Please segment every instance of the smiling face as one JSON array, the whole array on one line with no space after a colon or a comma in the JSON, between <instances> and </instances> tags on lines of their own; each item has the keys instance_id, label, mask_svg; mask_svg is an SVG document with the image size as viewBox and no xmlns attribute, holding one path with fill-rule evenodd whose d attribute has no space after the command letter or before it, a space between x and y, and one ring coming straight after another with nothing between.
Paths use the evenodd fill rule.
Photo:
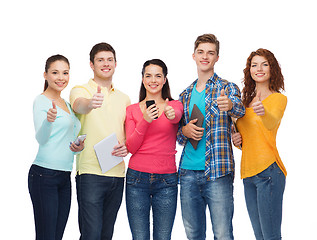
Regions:
<instances>
[{"instance_id":1,"label":"smiling face","mask_svg":"<svg viewBox=\"0 0 317 240\"><path fill-rule=\"evenodd\" d=\"M265 57L257 55L253 57L251 61L250 72L252 79L257 83L264 83L269 84L271 76L270 71L270 66L268 61Z\"/></svg>"},{"instance_id":2,"label":"smiling face","mask_svg":"<svg viewBox=\"0 0 317 240\"><path fill-rule=\"evenodd\" d=\"M68 85L69 79L69 64L64 61L59 60L50 64L49 68L48 68L47 72L44 72L44 78L47 80L48 84L48 89L57 92L61 92Z\"/></svg>"},{"instance_id":3,"label":"smiling face","mask_svg":"<svg viewBox=\"0 0 317 240\"><path fill-rule=\"evenodd\" d=\"M215 63L218 61L219 57L216 50L216 45L212 43L200 43L193 54L193 58L195 61L199 72L209 73L213 73Z\"/></svg>"},{"instance_id":4,"label":"smiling face","mask_svg":"<svg viewBox=\"0 0 317 240\"><path fill-rule=\"evenodd\" d=\"M112 79L116 66L116 62L113 53L109 51L101 51L96 54L94 58L94 62L90 62L90 65L92 69L94 72L94 78L100 80L107 80Z\"/></svg>"},{"instance_id":5,"label":"smiling face","mask_svg":"<svg viewBox=\"0 0 317 240\"><path fill-rule=\"evenodd\" d=\"M162 89L166 81L166 79L164 76L163 71L161 67L157 65L149 64L145 69L142 80L143 82L143 84L146 90L146 95L153 95L160 94L161 96Z\"/></svg>"}]
</instances>

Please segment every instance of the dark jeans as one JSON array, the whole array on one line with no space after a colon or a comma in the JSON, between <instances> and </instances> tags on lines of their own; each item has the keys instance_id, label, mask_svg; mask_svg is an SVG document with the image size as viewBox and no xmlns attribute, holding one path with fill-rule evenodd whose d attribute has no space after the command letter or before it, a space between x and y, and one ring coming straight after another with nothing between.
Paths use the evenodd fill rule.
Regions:
<instances>
[{"instance_id":1,"label":"dark jeans","mask_svg":"<svg viewBox=\"0 0 317 240\"><path fill-rule=\"evenodd\" d=\"M28 186L33 206L36 232L36 240L58 240L62 239L65 227L68 219L71 201L71 189L70 172L54 170L41 167L36 165L32 165L29 172L28 179Z\"/></svg>"},{"instance_id":2,"label":"dark jeans","mask_svg":"<svg viewBox=\"0 0 317 240\"><path fill-rule=\"evenodd\" d=\"M77 196L79 212L79 226L81 235L80 240L108 240L112 239L115 221L122 201L124 182L124 178L101 176L89 174L76 175L76 180Z\"/></svg>"},{"instance_id":3,"label":"dark jeans","mask_svg":"<svg viewBox=\"0 0 317 240\"><path fill-rule=\"evenodd\" d=\"M154 174L136 171L128 168L126 180L126 201L128 218L132 234L133 240L150 240L150 210L152 207L153 219L153 240L167 240L171 239L171 234L176 212L178 188L177 181L177 173L169 174Z\"/></svg>"}]
</instances>

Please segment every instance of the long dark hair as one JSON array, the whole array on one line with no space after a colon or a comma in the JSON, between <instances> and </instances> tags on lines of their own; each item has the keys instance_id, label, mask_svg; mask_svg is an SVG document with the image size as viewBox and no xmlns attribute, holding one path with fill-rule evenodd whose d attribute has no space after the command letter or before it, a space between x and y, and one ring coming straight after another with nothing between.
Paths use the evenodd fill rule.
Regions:
<instances>
[{"instance_id":1,"label":"long dark hair","mask_svg":"<svg viewBox=\"0 0 317 240\"><path fill-rule=\"evenodd\" d=\"M166 65L162 60L158 59L153 59L145 62L142 69L142 77L144 77L145 69L148 66L152 64L152 65L156 65L162 68L163 75L166 80L165 84L163 85L162 92L162 98L165 100L167 97L170 101L174 99L171 96L170 89L167 77L168 70ZM139 95L139 102L143 101L146 97L146 90L142 80Z\"/></svg>"},{"instance_id":2,"label":"long dark hair","mask_svg":"<svg viewBox=\"0 0 317 240\"><path fill-rule=\"evenodd\" d=\"M65 56L58 54L56 55L54 55L50 57L46 60L45 68L45 72L48 73L48 69L50 68L51 64L55 62L56 61L63 61L67 63L69 67L70 65L68 60ZM44 92L48 87L48 83L46 79L45 80L44 87Z\"/></svg>"}]
</instances>

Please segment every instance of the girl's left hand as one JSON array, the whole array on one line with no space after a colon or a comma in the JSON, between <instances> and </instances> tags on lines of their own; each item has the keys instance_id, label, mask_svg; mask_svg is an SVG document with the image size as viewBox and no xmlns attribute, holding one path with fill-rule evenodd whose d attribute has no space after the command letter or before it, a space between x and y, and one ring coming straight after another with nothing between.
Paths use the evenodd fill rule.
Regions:
<instances>
[{"instance_id":1,"label":"girl's left hand","mask_svg":"<svg viewBox=\"0 0 317 240\"><path fill-rule=\"evenodd\" d=\"M232 133L232 141L235 147L236 146L238 147L241 146L242 142L242 137L240 133L238 132L236 133Z\"/></svg>"},{"instance_id":2,"label":"girl's left hand","mask_svg":"<svg viewBox=\"0 0 317 240\"><path fill-rule=\"evenodd\" d=\"M169 102L168 97L165 102L164 109L164 113L167 119L172 120L175 118L175 111L173 107L168 105Z\"/></svg>"},{"instance_id":3,"label":"girl's left hand","mask_svg":"<svg viewBox=\"0 0 317 240\"><path fill-rule=\"evenodd\" d=\"M70 150L74 152L79 152L83 150L84 148L84 141L78 141L81 143L78 145L76 145L73 141L70 145Z\"/></svg>"}]
</instances>

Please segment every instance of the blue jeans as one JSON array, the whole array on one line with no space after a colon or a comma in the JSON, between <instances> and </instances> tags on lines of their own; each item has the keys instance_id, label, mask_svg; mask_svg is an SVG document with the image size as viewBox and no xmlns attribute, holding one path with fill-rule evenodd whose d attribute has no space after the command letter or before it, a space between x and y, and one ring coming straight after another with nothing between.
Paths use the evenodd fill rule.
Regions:
<instances>
[{"instance_id":1,"label":"blue jeans","mask_svg":"<svg viewBox=\"0 0 317 240\"><path fill-rule=\"evenodd\" d=\"M177 181L177 173L169 174L152 174L128 169L126 179L126 202L128 218L132 234L134 240L150 240L150 210L152 206L153 220L153 240L167 240L171 239L171 234L176 212L178 188Z\"/></svg>"},{"instance_id":2,"label":"blue jeans","mask_svg":"<svg viewBox=\"0 0 317 240\"><path fill-rule=\"evenodd\" d=\"M257 240L277 240L281 239L282 206L283 195L285 187L285 176L276 163L274 163L262 172L252 177L247 178L243 180L244 185L245 197L247 208L254 232L255 236Z\"/></svg>"},{"instance_id":3,"label":"blue jeans","mask_svg":"<svg viewBox=\"0 0 317 240\"><path fill-rule=\"evenodd\" d=\"M112 239L115 221L122 201L124 182L124 178L101 176L89 174L76 175L76 185L77 191L79 226L81 235L80 240L108 240Z\"/></svg>"},{"instance_id":4,"label":"blue jeans","mask_svg":"<svg viewBox=\"0 0 317 240\"><path fill-rule=\"evenodd\" d=\"M234 206L233 203L233 176L230 174L212 181L207 181L204 171L181 169L180 172L180 193L182 216L186 234L188 239L193 240L204 240L206 237L206 205L209 208L213 231L214 235L214 239L225 240L233 239L233 231L232 222Z\"/></svg>"},{"instance_id":5,"label":"blue jeans","mask_svg":"<svg viewBox=\"0 0 317 240\"><path fill-rule=\"evenodd\" d=\"M61 171L44 168L36 165L32 165L29 171L28 180L28 187L33 206L36 235L36 240L60 240L62 238L69 214L71 202L71 189L70 172Z\"/></svg>"}]
</instances>

